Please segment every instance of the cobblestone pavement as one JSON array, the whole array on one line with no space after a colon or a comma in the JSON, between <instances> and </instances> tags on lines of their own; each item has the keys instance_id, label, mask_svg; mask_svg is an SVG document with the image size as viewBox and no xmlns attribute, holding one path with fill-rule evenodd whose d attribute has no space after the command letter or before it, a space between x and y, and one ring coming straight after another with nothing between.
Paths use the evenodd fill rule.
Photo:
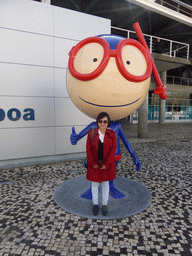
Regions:
<instances>
[{"instance_id":1,"label":"cobblestone pavement","mask_svg":"<svg viewBox=\"0 0 192 256\"><path fill-rule=\"evenodd\" d=\"M142 164L141 170L137 171L128 153L122 144L122 158L117 169L117 175L127 177L141 182L152 192L152 202L146 210L136 215L126 218L111 220L96 220L79 217L64 211L54 201L53 194L56 187L64 181L85 174L87 170L82 167L82 161L76 161L22 168L17 168L0 171L0 255L8 256L17 255L44 255L73 256L80 255L95 256L103 255L107 256L156 255L180 255L184 256L192 255L192 201L191 197L192 171L191 161L192 157L192 136L191 131L192 123L186 124L167 124L163 127L154 124L149 126L151 138L146 140L136 138L134 125L128 127L129 140ZM126 124L122 125L126 131Z\"/></svg>"}]
</instances>

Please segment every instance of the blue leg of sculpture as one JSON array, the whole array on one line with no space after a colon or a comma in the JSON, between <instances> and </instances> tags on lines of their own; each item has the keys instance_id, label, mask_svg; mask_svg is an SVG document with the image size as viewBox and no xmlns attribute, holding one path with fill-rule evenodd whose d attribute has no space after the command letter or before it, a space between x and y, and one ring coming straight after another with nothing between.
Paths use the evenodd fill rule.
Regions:
<instances>
[{"instance_id":1,"label":"blue leg of sculpture","mask_svg":"<svg viewBox=\"0 0 192 256\"><path fill-rule=\"evenodd\" d=\"M114 180L110 181L109 182L109 188L110 186L109 190L109 194L115 199L119 199L124 197L126 196L122 193L114 186L113 181ZM119 161L116 161L115 165L116 163L116 169Z\"/></svg>"},{"instance_id":2,"label":"blue leg of sculpture","mask_svg":"<svg viewBox=\"0 0 192 256\"><path fill-rule=\"evenodd\" d=\"M92 200L92 196L91 185L90 187L86 192L81 195L82 198L88 199Z\"/></svg>"},{"instance_id":3,"label":"blue leg of sculpture","mask_svg":"<svg viewBox=\"0 0 192 256\"><path fill-rule=\"evenodd\" d=\"M113 181L109 181L109 188L110 186L109 190L109 194L115 199L119 199L124 197L126 196L122 193L114 186Z\"/></svg>"}]
</instances>

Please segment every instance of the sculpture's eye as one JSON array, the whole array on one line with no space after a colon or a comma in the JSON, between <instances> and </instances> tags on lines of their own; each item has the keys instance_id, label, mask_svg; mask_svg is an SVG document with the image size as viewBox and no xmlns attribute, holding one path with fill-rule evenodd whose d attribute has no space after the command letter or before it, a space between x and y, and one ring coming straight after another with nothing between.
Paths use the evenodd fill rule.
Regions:
<instances>
[{"instance_id":1,"label":"sculpture's eye","mask_svg":"<svg viewBox=\"0 0 192 256\"><path fill-rule=\"evenodd\" d=\"M75 70L82 74L88 74L95 71L97 69L101 62L103 58L104 54L104 50L102 46L98 43L91 43L84 45L77 53L74 60L74 66Z\"/></svg>"},{"instance_id":2,"label":"sculpture's eye","mask_svg":"<svg viewBox=\"0 0 192 256\"><path fill-rule=\"evenodd\" d=\"M147 63L145 58L142 52L136 47L132 45L125 45L122 50L122 58L124 66L129 73L135 76L140 76L144 75L147 69Z\"/></svg>"}]
</instances>

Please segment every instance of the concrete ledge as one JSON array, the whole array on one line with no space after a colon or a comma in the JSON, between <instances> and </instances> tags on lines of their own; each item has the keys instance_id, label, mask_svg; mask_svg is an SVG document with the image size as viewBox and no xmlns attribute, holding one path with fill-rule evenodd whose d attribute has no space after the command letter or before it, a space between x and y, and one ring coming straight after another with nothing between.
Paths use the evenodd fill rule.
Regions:
<instances>
[{"instance_id":1,"label":"concrete ledge","mask_svg":"<svg viewBox=\"0 0 192 256\"><path fill-rule=\"evenodd\" d=\"M80 160L85 158L86 157L86 153L85 152L83 153L78 153L59 155L52 156L48 156L29 158L18 159L6 160L0 161L0 169L7 169L20 167L24 167L29 166L46 164L53 163L57 163L61 162L66 161Z\"/></svg>"},{"instance_id":2,"label":"concrete ledge","mask_svg":"<svg viewBox=\"0 0 192 256\"><path fill-rule=\"evenodd\" d=\"M153 52L152 56L154 60L156 67L159 73L163 71L167 71L171 69L178 68L186 65L190 65L191 63L191 61L183 58L175 57L171 57L166 55L154 53Z\"/></svg>"}]
</instances>

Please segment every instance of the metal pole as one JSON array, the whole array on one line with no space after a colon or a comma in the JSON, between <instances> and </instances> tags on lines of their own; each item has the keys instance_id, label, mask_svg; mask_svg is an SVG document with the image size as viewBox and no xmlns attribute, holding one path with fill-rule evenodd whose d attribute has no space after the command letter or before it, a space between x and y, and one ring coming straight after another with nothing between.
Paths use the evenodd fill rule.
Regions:
<instances>
[{"instance_id":1,"label":"metal pole","mask_svg":"<svg viewBox=\"0 0 192 256\"><path fill-rule=\"evenodd\" d=\"M172 57L172 41L170 41L170 57Z\"/></svg>"},{"instance_id":2,"label":"metal pole","mask_svg":"<svg viewBox=\"0 0 192 256\"><path fill-rule=\"evenodd\" d=\"M152 53L152 36L150 36L150 53Z\"/></svg>"},{"instance_id":3,"label":"metal pole","mask_svg":"<svg viewBox=\"0 0 192 256\"><path fill-rule=\"evenodd\" d=\"M139 106L138 113L138 138L148 138L148 95L147 95L144 101L140 107Z\"/></svg>"}]
</instances>

